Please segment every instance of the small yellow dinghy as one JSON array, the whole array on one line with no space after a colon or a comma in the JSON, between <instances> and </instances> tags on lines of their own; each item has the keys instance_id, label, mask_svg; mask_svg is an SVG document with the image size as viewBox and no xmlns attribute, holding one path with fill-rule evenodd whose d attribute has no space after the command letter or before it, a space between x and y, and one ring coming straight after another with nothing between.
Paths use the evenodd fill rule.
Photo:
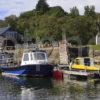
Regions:
<instances>
[{"instance_id":1,"label":"small yellow dinghy","mask_svg":"<svg viewBox=\"0 0 100 100\"><path fill-rule=\"evenodd\" d=\"M100 69L100 65L96 65L93 58L87 57L79 57L77 58L73 61L71 62L70 66L69 66L71 70L79 70L92 71L98 71L99 73Z\"/></svg>"}]
</instances>

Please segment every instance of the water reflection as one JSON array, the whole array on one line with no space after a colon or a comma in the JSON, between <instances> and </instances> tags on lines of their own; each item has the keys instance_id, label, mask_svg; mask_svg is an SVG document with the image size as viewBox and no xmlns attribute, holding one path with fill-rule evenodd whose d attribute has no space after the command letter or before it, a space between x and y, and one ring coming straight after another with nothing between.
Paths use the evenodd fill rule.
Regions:
<instances>
[{"instance_id":1,"label":"water reflection","mask_svg":"<svg viewBox=\"0 0 100 100\"><path fill-rule=\"evenodd\" d=\"M11 77L0 77L0 83L1 81L0 86L0 97L2 97L2 99L0 99L1 100L34 100L32 99L38 100L40 98L46 98L48 97L48 93L47 89L53 88L52 87L52 83L50 79L36 78L32 79L34 78L27 78Z\"/></svg>"},{"instance_id":2,"label":"water reflection","mask_svg":"<svg viewBox=\"0 0 100 100\"><path fill-rule=\"evenodd\" d=\"M100 81L90 80L91 81L86 81L68 80L60 81L52 79L35 78L15 77L8 77L0 76L0 100L99 100L100 98L99 93L100 95Z\"/></svg>"}]
</instances>

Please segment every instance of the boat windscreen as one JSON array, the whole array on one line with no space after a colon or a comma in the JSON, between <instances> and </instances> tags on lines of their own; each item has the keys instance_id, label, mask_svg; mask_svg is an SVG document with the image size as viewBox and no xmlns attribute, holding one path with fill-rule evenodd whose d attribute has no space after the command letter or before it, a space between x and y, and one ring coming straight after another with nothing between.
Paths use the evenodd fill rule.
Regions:
<instances>
[{"instance_id":1,"label":"boat windscreen","mask_svg":"<svg viewBox=\"0 0 100 100\"><path fill-rule=\"evenodd\" d=\"M38 52L34 53L34 56L35 60L45 60L45 53L36 53Z\"/></svg>"},{"instance_id":2,"label":"boat windscreen","mask_svg":"<svg viewBox=\"0 0 100 100\"><path fill-rule=\"evenodd\" d=\"M91 65L90 58L84 58L84 65L86 66L90 66Z\"/></svg>"}]
</instances>

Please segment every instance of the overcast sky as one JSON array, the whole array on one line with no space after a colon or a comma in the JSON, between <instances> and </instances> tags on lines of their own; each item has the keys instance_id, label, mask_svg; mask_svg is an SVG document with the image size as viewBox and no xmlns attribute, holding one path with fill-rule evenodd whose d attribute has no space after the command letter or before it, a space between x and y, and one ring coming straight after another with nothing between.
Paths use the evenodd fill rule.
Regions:
<instances>
[{"instance_id":1,"label":"overcast sky","mask_svg":"<svg viewBox=\"0 0 100 100\"><path fill-rule=\"evenodd\" d=\"M0 0L0 19L3 19L7 16L11 15L15 15L19 16L21 12L22 12L34 9L38 1L39 0ZM71 7L77 6L78 10L79 8L80 14L82 14L84 13L84 6L89 5L94 5L95 7L95 11L100 13L100 0L47 0L47 3L51 6L61 6L65 11L69 12Z\"/></svg>"}]
</instances>

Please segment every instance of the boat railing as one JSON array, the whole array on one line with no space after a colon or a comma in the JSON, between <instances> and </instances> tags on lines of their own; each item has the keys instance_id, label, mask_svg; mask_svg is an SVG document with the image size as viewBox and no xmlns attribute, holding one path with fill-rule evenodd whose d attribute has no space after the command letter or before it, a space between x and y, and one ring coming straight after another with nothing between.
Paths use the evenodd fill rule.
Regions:
<instances>
[{"instance_id":1,"label":"boat railing","mask_svg":"<svg viewBox=\"0 0 100 100\"><path fill-rule=\"evenodd\" d=\"M36 44L32 44L34 43L30 44L26 43L21 45L19 44L14 45L16 46L6 46L2 47L2 50L5 51L12 51L20 49L36 49Z\"/></svg>"},{"instance_id":2,"label":"boat railing","mask_svg":"<svg viewBox=\"0 0 100 100\"><path fill-rule=\"evenodd\" d=\"M36 48L36 44L31 43L33 44L31 44L25 43L22 45L16 44L15 47L17 49L21 48L26 49L35 49Z\"/></svg>"}]
</instances>

